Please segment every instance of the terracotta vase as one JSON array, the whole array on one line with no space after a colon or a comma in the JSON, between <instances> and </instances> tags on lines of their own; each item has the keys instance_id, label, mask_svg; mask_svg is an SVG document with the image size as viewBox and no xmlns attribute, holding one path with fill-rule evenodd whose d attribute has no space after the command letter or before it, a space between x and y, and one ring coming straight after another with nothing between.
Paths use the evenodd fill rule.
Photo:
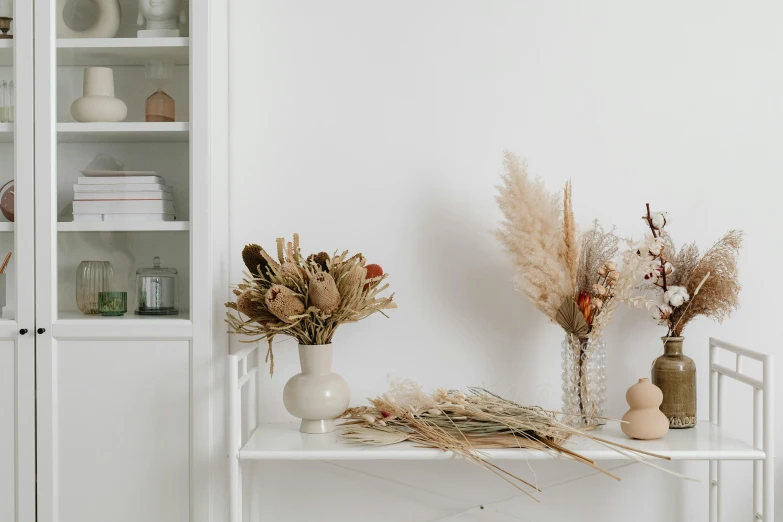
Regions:
<instances>
[{"instance_id":1,"label":"terracotta vase","mask_svg":"<svg viewBox=\"0 0 783 522\"><path fill-rule=\"evenodd\" d=\"M697 422L696 369L694 361L682 353L683 337L662 337L664 344L664 354L655 360L652 371L652 383L660 388L663 394L663 400L660 409L669 420L670 428L677 429L694 427Z\"/></svg>"},{"instance_id":2,"label":"terracotta vase","mask_svg":"<svg viewBox=\"0 0 783 522\"><path fill-rule=\"evenodd\" d=\"M331 371L332 361L332 344L325 345L299 345L299 353L301 373L294 376L286 383L283 393L284 404L288 412L302 420L300 430L304 433L317 434L328 433L334 430L333 420L342 414L348 407L350 395L348 385L342 377Z\"/></svg>"},{"instance_id":3,"label":"terracotta vase","mask_svg":"<svg viewBox=\"0 0 783 522\"><path fill-rule=\"evenodd\" d=\"M649 440L661 438L669 431L669 421L659 408L663 400L663 395L660 388L652 384L648 378L641 378L638 382L629 388L626 394L626 400L630 408L621 420L628 422L621 424L622 431L628 436L636 439Z\"/></svg>"}]
</instances>

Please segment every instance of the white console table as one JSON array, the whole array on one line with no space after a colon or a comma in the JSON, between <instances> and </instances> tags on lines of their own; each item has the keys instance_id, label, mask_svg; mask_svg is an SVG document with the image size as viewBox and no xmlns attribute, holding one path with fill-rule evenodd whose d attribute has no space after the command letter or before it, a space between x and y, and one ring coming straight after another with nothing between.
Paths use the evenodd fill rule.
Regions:
<instances>
[{"instance_id":1,"label":"white console table","mask_svg":"<svg viewBox=\"0 0 783 522\"><path fill-rule=\"evenodd\" d=\"M727 492L721 489L722 462L732 460L753 461L753 513L748 520L774 522L774 417L773 356L761 354L710 338L710 420L700 422L694 429L670 430L664 438L652 441L630 440L615 423L602 428L601 437L638 449L682 461L710 461L710 522L725 520L722 498ZM242 388L261 373L260 355L255 345L228 356L229 423L230 522L242 522L242 470L239 461L254 460L441 460L458 458L452 454L433 449L414 448L412 444L404 443L381 447L359 446L340 442L336 433L325 435L305 435L298 432L298 423L272 424L258 423L247 441L242 441ZM747 443L727 433L721 426L726 417L723 409L726 377L754 387L754 444ZM590 440L579 440L572 443L569 448L592 460L624 460L628 457ZM558 458L549 453L533 450L504 449L482 451L493 460L542 460ZM763 380L755 379L742 372L742 358L755 359L763 363ZM730 351L735 357L732 367L719 364L718 350Z\"/></svg>"}]
</instances>

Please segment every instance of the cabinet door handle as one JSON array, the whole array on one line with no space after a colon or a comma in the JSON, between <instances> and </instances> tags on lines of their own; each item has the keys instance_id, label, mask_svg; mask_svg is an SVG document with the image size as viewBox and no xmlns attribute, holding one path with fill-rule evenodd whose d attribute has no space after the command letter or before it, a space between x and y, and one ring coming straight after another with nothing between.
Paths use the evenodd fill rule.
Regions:
<instances>
[{"instance_id":1,"label":"cabinet door handle","mask_svg":"<svg viewBox=\"0 0 783 522\"><path fill-rule=\"evenodd\" d=\"M37 331L38 334L42 334L46 332L45 328L38 328Z\"/></svg>"},{"instance_id":2,"label":"cabinet door handle","mask_svg":"<svg viewBox=\"0 0 783 522\"><path fill-rule=\"evenodd\" d=\"M25 335L28 331L28 329L23 329L25 328L21 329L20 328L19 333L21 335Z\"/></svg>"}]
</instances>

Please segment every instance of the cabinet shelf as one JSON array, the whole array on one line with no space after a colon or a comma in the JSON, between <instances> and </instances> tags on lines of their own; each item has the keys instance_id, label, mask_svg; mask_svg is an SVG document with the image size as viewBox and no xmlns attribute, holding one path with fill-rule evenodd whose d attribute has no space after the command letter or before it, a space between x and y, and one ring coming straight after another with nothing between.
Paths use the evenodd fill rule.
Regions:
<instances>
[{"instance_id":1,"label":"cabinet shelf","mask_svg":"<svg viewBox=\"0 0 783 522\"><path fill-rule=\"evenodd\" d=\"M0 143L9 143L13 142L14 132L14 123L0 123Z\"/></svg>"},{"instance_id":2,"label":"cabinet shelf","mask_svg":"<svg viewBox=\"0 0 783 522\"><path fill-rule=\"evenodd\" d=\"M150 60L161 60L172 62L176 65L189 65L189 38L185 37L175 38L127 38L57 39L57 65L62 66L124 66L143 65Z\"/></svg>"},{"instance_id":3,"label":"cabinet shelf","mask_svg":"<svg viewBox=\"0 0 783 522\"><path fill-rule=\"evenodd\" d=\"M0 41L0 66L9 66L13 65L13 59L14 39L4 39Z\"/></svg>"},{"instance_id":4,"label":"cabinet shelf","mask_svg":"<svg viewBox=\"0 0 783 522\"><path fill-rule=\"evenodd\" d=\"M59 222L57 226L58 231L63 232L119 232L142 231L186 231L190 230L190 222L186 221L175 221L171 222L139 222L135 223L129 222ZM0 228L5 224L0 222Z\"/></svg>"},{"instance_id":5,"label":"cabinet shelf","mask_svg":"<svg viewBox=\"0 0 783 522\"><path fill-rule=\"evenodd\" d=\"M59 312L59 318L52 324L53 336L58 339L114 339L118 340L129 339L137 340L152 339L191 339L193 332L193 326L190 320L188 311L184 310L175 316L139 316L134 314L133 310L129 310L124 316L114 317L104 317L99 315L89 316L76 312Z\"/></svg>"},{"instance_id":6,"label":"cabinet shelf","mask_svg":"<svg viewBox=\"0 0 783 522\"><path fill-rule=\"evenodd\" d=\"M189 123L185 122L160 123L138 122L119 122L117 123L57 123L58 141L62 143L96 143L109 142L122 143L145 142L189 142Z\"/></svg>"},{"instance_id":7,"label":"cabinet shelf","mask_svg":"<svg viewBox=\"0 0 783 522\"><path fill-rule=\"evenodd\" d=\"M15 228L14 223L12 222L0 222L0 232L14 232Z\"/></svg>"}]
</instances>

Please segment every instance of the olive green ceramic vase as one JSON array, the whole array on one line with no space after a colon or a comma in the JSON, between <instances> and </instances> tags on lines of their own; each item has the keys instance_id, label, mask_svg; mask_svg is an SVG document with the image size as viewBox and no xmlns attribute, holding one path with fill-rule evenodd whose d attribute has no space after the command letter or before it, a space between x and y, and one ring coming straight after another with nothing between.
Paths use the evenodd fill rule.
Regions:
<instances>
[{"instance_id":1,"label":"olive green ceramic vase","mask_svg":"<svg viewBox=\"0 0 783 522\"><path fill-rule=\"evenodd\" d=\"M677 429L695 427L697 420L696 369L694 361L683 354L682 349L684 337L662 337L664 344L664 354L655 360L652 370L652 383L661 389L664 397L660 409L668 419L670 428Z\"/></svg>"}]
</instances>

